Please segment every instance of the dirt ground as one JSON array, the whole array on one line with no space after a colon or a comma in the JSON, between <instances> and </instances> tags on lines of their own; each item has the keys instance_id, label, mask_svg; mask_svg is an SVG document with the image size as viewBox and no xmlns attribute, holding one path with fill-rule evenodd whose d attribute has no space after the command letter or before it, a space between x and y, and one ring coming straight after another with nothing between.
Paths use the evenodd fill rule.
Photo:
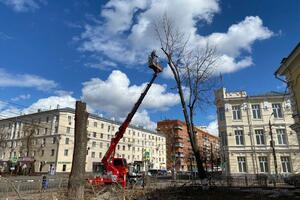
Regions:
<instances>
[{"instance_id":1,"label":"dirt ground","mask_svg":"<svg viewBox=\"0 0 300 200\"><path fill-rule=\"evenodd\" d=\"M296 199L300 200L300 190L290 190L282 189L270 190L266 190L259 188L246 189L230 188L217 188L203 191L200 187L192 187L188 186L190 187L170 188L161 190L157 190L150 193L143 197L136 198L139 200L186 200L195 200L199 199L204 200L239 200L243 199L248 200L260 200L269 199L284 200L288 199L291 200Z\"/></svg>"},{"instance_id":2,"label":"dirt ground","mask_svg":"<svg viewBox=\"0 0 300 200\"><path fill-rule=\"evenodd\" d=\"M85 199L90 200L186 200L195 200L199 199L204 200L243 200L241 199L250 200L263 200L267 199L286 200L286 199L293 200L300 200L300 189L296 190L279 189L274 190L268 189L255 188L249 189L227 188L216 188L208 190L203 190L198 186L188 186L186 187L173 187L162 189L147 189L137 188L133 190L129 190L123 191L116 188L103 191L97 190L87 190ZM24 200L62 200L67 199L64 189L60 191L51 191L22 194L21 197ZM12 194L0 197L0 200L16 200L20 198L16 195Z\"/></svg>"}]
</instances>

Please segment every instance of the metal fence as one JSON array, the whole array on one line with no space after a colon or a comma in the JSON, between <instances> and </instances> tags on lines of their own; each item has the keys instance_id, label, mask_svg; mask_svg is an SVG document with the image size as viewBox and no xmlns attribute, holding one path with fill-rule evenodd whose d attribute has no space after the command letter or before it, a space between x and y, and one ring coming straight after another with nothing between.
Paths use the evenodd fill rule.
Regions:
<instances>
[{"instance_id":1,"label":"metal fence","mask_svg":"<svg viewBox=\"0 0 300 200\"><path fill-rule=\"evenodd\" d=\"M16 191L19 193L39 191L42 189L42 178L40 177L34 177L27 179L28 178L14 179L16 178L10 179L4 178L0 178L0 195L1 197L1 193L16 193ZM48 188L49 190L53 189L57 189L67 187L68 183L68 178L64 177L55 177L51 178L48 178Z\"/></svg>"},{"instance_id":2,"label":"metal fence","mask_svg":"<svg viewBox=\"0 0 300 200\"><path fill-rule=\"evenodd\" d=\"M283 177L277 177L277 178L265 176L224 176L213 176L208 179L208 183L211 187L230 188L270 188L295 188L295 185L290 183ZM21 194L24 193L36 192L41 191L42 185L42 176L38 176L34 177L18 177L0 178L0 197L9 195L17 192ZM162 189L168 187L173 187L186 185L187 186L191 185L198 186L202 184L200 180L192 177L188 177L181 176L174 179L170 176L158 176L156 177L148 177L145 181L147 187L158 189ZM55 190L67 187L68 183L68 176L48 176L48 190ZM137 185L142 186L138 183Z\"/></svg>"}]
</instances>

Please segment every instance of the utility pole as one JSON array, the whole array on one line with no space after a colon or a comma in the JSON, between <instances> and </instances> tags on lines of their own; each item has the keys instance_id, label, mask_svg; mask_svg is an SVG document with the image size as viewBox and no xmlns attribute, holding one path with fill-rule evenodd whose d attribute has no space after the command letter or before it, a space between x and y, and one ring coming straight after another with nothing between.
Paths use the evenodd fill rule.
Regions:
<instances>
[{"instance_id":1,"label":"utility pole","mask_svg":"<svg viewBox=\"0 0 300 200\"><path fill-rule=\"evenodd\" d=\"M272 128L271 121L271 116L275 113L272 113L269 120L269 129L271 138L270 145L272 149L272 152L274 161L275 173L277 179L278 173L277 164L277 160L275 150L275 144L273 138Z\"/></svg>"},{"instance_id":2,"label":"utility pole","mask_svg":"<svg viewBox=\"0 0 300 200\"><path fill-rule=\"evenodd\" d=\"M85 174L86 157L87 151L87 120L89 115L86 110L86 103L80 101L76 101L75 120L75 136L73 156L71 172L69 177L68 190L68 199L73 200L84 200L84 196Z\"/></svg>"}]
</instances>

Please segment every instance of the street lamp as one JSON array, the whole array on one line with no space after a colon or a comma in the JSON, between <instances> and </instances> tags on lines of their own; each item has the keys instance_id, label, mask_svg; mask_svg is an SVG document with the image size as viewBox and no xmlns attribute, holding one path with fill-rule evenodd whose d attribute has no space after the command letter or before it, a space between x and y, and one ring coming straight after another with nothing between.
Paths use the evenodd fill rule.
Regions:
<instances>
[{"instance_id":1,"label":"street lamp","mask_svg":"<svg viewBox=\"0 0 300 200\"><path fill-rule=\"evenodd\" d=\"M271 116L270 114L269 123L269 129L271 138L270 145L272 149L272 152L274 161L275 173L277 179L278 173L277 164L277 160L275 150L275 144L273 138L272 128L271 119L272 115L274 115L274 112L272 112Z\"/></svg>"}]
</instances>

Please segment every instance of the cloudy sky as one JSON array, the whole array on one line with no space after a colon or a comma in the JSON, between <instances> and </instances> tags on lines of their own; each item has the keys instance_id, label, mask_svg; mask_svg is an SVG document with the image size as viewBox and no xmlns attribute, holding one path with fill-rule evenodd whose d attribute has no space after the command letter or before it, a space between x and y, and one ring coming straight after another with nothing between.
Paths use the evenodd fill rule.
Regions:
<instances>
[{"instance_id":1,"label":"cloudy sky","mask_svg":"<svg viewBox=\"0 0 300 200\"><path fill-rule=\"evenodd\" d=\"M123 119L136 101L151 76L146 64L147 54L153 49L159 50L159 43L152 25L165 14L175 22L182 32L189 36L191 44L198 48L208 43L216 47L219 59L217 71L223 75L222 85L229 90L245 90L252 95L274 90L281 91L285 89L284 85L274 78L273 74L283 57L287 55L299 41L300 29L300 1L290 0L288 4L278 0L267 1L255 0L244 1L234 0L115 0L108 1L90 0L67 0L63 1L35 0L0 0L0 117L3 118L20 114L34 112L38 109L49 109L59 107L73 107L76 100L81 99L87 102L90 112L101 114L109 118ZM179 103L179 99L174 88L175 84L167 70L159 76L135 117L133 123L153 129L157 121L165 119L183 119ZM196 125L208 125L210 130L216 134L217 125L215 108L213 104L203 109L196 110Z\"/></svg>"}]
</instances>

